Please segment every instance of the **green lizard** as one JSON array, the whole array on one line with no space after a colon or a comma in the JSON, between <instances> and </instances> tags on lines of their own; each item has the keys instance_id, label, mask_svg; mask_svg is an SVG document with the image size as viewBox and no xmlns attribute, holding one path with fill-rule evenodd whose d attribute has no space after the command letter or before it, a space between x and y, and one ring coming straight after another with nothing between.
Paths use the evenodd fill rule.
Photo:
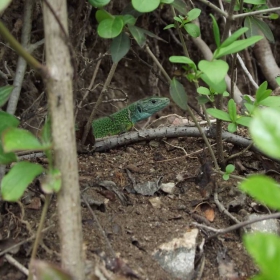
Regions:
<instances>
[{"instance_id":1,"label":"green lizard","mask_svg":"<svg viewBox=\"0 0 280 280\"><path fill-rule=\"evenodd\" d=\"M107 136L114 135L125 132L129 130L138 122L147 118L166 107L171 101L167 98L159 97L150 97L143 99L136 101L138 102L133 103L121 110L107 117L104 117L93 121L92 125L93 131L95 138L99 138Z\"/></svg>"}]
</instances>

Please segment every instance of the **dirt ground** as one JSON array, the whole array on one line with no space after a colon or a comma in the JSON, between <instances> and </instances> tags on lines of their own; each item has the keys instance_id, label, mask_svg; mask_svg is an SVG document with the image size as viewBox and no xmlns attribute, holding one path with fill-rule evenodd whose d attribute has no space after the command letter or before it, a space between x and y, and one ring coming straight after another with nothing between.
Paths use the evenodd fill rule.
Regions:
<instances>
[{"instance_id":1,"label":"dirt ground","mask_svg":"<svg viewBox=\"0 0 280 280\"><path fill-rule=\"evenodd\" d=\"M102 153L82 154L78 155L81 194L89 203L97 219L83 202L82 216L85 256L89 274L100 260L106 260L115 270L113 279L173 279L152 257L154 250L161 244L181 235L195 227L192 223L195 222L219 229L232 225L232 221L216 207L213 198L213 185L217 187L220 202L239 220L243 220L246 213L254 213L258 207L248 198L239 203L234 203L240 195L236 180L223 181L220 175L207 173L206 183L201 183L205 178L200 176L210 165L204 142L199 138L181 138L146 141ZM198 255L195 263L198 277L202 273L201 279L248 279L258 271L243 247L241 233L236 231L206 240L213 232L199 228L198 246L204 239L205 266ZM111 99L124 98L124 91L129 98L128 104L143 97L160 94L169 98L168 85L162 78L146 53L132 42L132 49L119 65L106 98ZM77 64L78 78L75 82L75 106L80 103L90 82L95 67L98 54L108 50L109 42L98 38L96 32L96 22L92 11L86 28L82 29L88 8L83 1L69 1L70 32L77 55ZM32 236L36 231L40 218L44 196L40 190L40 180L36 180L29 188L20 204L2 203L1 207L0 234L0 252L11 246ZM23 86L17 112L22 121L21 126L39 134L46 112L46 95L41 81L37 74L28 69ZM156 54L170 75L177 74L177 69L168 62L169 55L182 55L181 47L176 44L168 32L163 32L164 23L158 21L159 16L167 22L171 15L164 9L140 19L138 25L148 29L166 40L169 44L149 38L149 45ZM47 260L56 264L60 264L58 226L56 212L56 196L53 196L49 209L45 226L47 228L37 255L38 259ZM268 164L278 171L280 167L251 152L246 153L230 162L238 167L235 174L241 175L265 171ZM14 1L2 17L9 30L20 40L23 1ZM167 193L161 190L151 195L144 195L135 192L131 178L142 184L161 179L161 183L175 183L174 193ZM14 280L27 279L24 275L0 256L0 280ZM97 87L83 102L76 121L81 124L87 119L101 89ZM34 17L32 29L34 42L43 38L42 15L39 8L34 10ZM30 257L31 240L20 246L13 255L21 264L27 267ZM17 57L6 45L0 47L2 60L7 62L10 69L15 72ZM112 64L109 56L104 57L95 82L103 84ZM205 19L210 10L203 7L201 29L207 43L211 46L213 42L209 29L209 23ZM120 102L101 105L97 117L107 115L125 106ZM153 119L169 114L186 115L172 102L169 107L155 115ZM190 104L197 106L194 87L182 80L190 97ZM198 61L203 57L188 40L188 47L194 61ZM225 152L228 157L241 149L225 143ZM241 76L240 87L248 93L252 90ZM109 6L117 15L125 4L124 3ZM33 53L37 58L42 60L44 51L42 46ZM118 257L118 262L112 265L112 250ZM31 160L46 165L45 158L36 158ZM96 218L100 224L108 240L106 241L97 223ZM80 51L81 42L80 38L84 39L83 52ZM4 63L1 63L1 71L5 70ZM103 279L90 276L89 279ZM186 157L182 147L189 156Z\"/></svg>"}]
</instances>

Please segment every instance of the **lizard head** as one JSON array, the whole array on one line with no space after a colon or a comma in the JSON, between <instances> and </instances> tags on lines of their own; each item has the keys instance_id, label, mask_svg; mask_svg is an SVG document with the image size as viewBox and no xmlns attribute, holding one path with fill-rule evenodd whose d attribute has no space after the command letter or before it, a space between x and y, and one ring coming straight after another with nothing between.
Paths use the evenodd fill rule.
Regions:
<instances>
[{"instance_id":1,"label":"lizard head","mask_svg":"<svg viewBox=\"0 0 280 280\"><path fill-rule=\"evenodd\" d=\"M166 107L170 102L171 101L167 98L161 97L149 97L138 101L133 104L135 109L131 111L131 119L133 123L143 120L150 117L152 115Z\"/></svg>"}]
</instances>

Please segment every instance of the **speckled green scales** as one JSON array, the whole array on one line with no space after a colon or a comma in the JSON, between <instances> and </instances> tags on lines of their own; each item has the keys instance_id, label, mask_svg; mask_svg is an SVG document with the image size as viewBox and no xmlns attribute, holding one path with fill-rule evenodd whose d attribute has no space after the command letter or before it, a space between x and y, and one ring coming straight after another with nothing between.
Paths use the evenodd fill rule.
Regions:
<instances>
[{"instance_id":1,"label":"speckled green scales","mask_svg":"<svg viewBox=\"0 0 280 280\"><path fill-rule=\"evenodd\" d=\"M134 126L134 124L149 117L155 113L166 107L171 101L167 98L161 97L147 97L149 98L142 99L107 117L103 117L92 122L93 131L95 138L101 138L107 136L113 135L120 134L129 130Z\"/></svg>"},{"instance_id":2,"label":"speckled green scales","mask_svg":"<svg viewBox=\"0 0 280 280\"><path fill-rule=\"evenodd\" d=\"M101 138L107 136L119 134L127 131L131 129L134 125L129 117L129 110L126 108L109 116L98 119L93 122L93 129L95 138Z\"/></svg>"}]
</instances>

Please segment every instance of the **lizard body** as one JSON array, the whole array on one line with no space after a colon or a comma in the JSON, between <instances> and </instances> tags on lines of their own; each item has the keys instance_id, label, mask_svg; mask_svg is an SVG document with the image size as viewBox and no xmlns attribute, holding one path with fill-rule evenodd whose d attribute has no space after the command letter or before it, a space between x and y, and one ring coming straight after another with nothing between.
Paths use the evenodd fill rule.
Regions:
<instances>
[{"instance_id":1,"label":"lizard body","mask_svg":"<svg viewBox=\"0 0 280 280\"><path fill-rule=\"evenodd\" d=\"M103 117L99 119L93 121L92 125L93 131L95 138L99 138L107 136L119 134L127 131L131 129L136 123L140 121L148 118L157 112L161 110L167 106L170 102L169 98L159 97L150 97L143 99L136 101L138 102L133 103L119 111L107 117Z\"/></svg>"}]
</instances>

